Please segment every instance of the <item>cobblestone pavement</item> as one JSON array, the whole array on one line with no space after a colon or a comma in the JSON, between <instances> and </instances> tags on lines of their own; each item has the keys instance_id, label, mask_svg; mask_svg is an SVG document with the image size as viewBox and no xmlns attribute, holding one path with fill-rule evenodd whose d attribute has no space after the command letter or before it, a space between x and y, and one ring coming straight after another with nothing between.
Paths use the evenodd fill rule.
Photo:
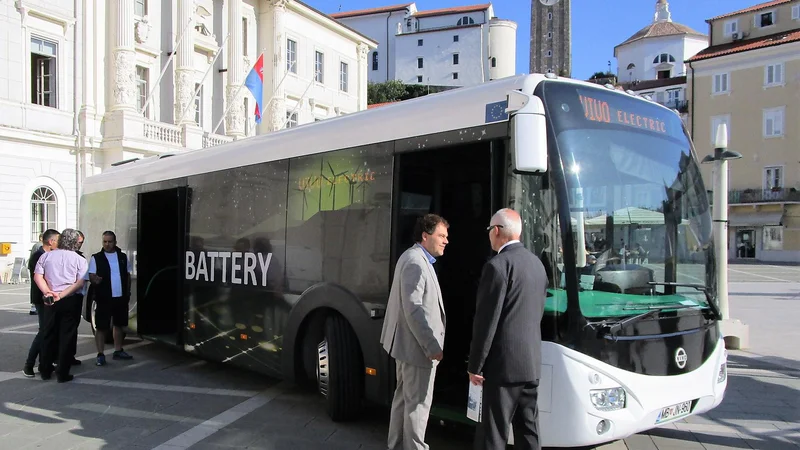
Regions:
<instances>
[{"instance_id":1,"label":"cobblestone pavement","mask_svg":"<svg viewBox=\"0 0 800 450\"><path fill-rule=\"evenodd\" d=\"M110 361L105 368L92 365L94 352L90 330L81 325L78 354L85 363L75 368L76 380L65 384L24 378L20 369L37 324L35 316L28 316L27 285L0 285L0 449L38 448L43 449L223 449L242 448L294 450L311 449L384 449L389 412L382 408L372 408L360 421L344 424L329 421L319 396L266 377L203 361L161 345L130 339L125 348L136 357L133 361ZM800 336L794 322L800 315L800 268L788 266L731 266L731 314L751 325L751 347L746 351L729 351L729 384L724 402L713 411L599 447L603 449L799 449L800 441ZM470 429L431 422L427 439L433 450L470 449Z\"/></svg>"}]
</instances>

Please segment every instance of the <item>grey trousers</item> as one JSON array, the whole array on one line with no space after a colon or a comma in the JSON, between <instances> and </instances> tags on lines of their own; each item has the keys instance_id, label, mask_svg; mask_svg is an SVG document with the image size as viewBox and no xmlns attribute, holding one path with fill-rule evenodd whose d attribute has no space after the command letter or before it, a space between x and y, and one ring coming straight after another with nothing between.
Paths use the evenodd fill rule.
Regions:
<instances>
[{"instance_id":1,"label":"grey trousers","mask_svg":"<svg viewBox=\"0 0 800 450\"><path fill-rule=\"evenodd\" d=\"M393 450L428 450L429 446L424 441L428 419L432 402L436 365L431 368L426 368L415 366L396 360L397 385L392 403L388 439L388 449Z\"/></svg>"}]
</instances>

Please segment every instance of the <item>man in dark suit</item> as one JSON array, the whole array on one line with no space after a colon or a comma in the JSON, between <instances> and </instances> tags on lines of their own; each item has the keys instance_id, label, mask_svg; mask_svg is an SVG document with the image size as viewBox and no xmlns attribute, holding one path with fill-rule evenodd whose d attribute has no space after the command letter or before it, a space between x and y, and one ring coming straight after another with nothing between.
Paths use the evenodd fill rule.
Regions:
<instances>
[{"instance_id":1,"label":"man in dark suit","mask_svg":"<svg viewBox=\"0 0 800 450\"><path fill-rule=\"evenodd\" d=\"M32 342L26 362L23 369L23 374L27 377L35 377L34 366L38 357L40 362L40 372L42 371L41 362L41 351L44 332L47 319L46 314L47 310L44 306L42 297L42 293L37 284L31 281L30 296L31 303L36 309L39 321L39 329ZM30 257L28 263L28 268L31 279L33 278L34 270L39 259L43 254L57 248L58 244L59 232L52 229L48 229L41 236L42 245Z\"/></svg>"},{"instance_id":2,"label":"man in dark suit","mask_svg":"<svg viewBox=\"0 0 800 450\"><path fill-rule=\"evenodd\" d=\"M492 249L499 253L485 264L478 289L476 311L468 367L470 382L483 386L482 420L477 428L474 449L505 449L509 434L509 424L513 424L515 449L540 449L537 397L541 366L541 322L548 283L545 269L540 260L520 243L521 221L519 214L511 209L502 209L493 216L487 229Z\"/></svg>"}]
</instances>

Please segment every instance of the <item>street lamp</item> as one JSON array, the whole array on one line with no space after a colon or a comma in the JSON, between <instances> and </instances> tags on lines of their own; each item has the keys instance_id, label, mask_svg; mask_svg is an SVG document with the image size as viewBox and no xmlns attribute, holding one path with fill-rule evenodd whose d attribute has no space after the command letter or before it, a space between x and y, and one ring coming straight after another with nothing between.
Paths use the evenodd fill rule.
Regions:
<instances>
[{"instance_id":1,"label":"street lamp","mask_svg":"<svg viewBox=\"0 0 800 450\"><path fill-rule=\"evenodd\" d=\"M727 348L744 348L748 346L749 328L741 322L730 318L728 296L728 230L727 226L728 218L728 160L741 159L742 154L727 149L728 143L727 125L723 123L717 127L716 133L714 154L703 158L702 163L715 163L717 176L714 188L714 197L713 214L715 245L716 249L717 295L721 317L721 331L726 340Z\"/></svg>"}]
</instances>

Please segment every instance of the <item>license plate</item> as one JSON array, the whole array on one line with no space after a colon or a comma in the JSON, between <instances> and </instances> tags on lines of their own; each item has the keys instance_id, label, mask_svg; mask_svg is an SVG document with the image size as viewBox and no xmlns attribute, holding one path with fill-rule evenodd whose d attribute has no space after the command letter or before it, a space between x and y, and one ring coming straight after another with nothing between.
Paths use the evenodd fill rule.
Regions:
<instances>
[{"instance_id":1,"label":"license plate","mask_svg":"<svg viewBox=\"0 0 800 450\"><path fill-rule=\"evenodd\" d=\"M691 410L692 401L687 401L678 404L663 408L660 412L655 422L657 424L670 420L683 416L688 415Z\"/></svg>"}]
</instances>

